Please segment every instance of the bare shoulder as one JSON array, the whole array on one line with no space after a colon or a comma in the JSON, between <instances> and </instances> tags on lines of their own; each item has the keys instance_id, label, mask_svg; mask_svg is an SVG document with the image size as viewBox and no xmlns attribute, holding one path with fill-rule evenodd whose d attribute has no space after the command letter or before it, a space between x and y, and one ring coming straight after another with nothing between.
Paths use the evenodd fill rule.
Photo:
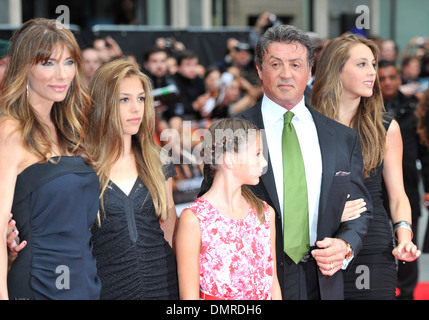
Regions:
<instances>
[{"instance_id":1,"label":"bare shoulder","mask_svg":"<svg viewBox=\"0 0 429 320\"><path fill-rule=\"evenodd\" d=\"M0 158L6 163L10 165L16 164L18 167L23 160L24 160L26 152L23 146L22 141L22 135L18 129L19 125L18 121L4 115L0 115Z\"/></svg>"},{"instance_id":2,"label":"bare shoulder","mask_svg":"<svg viewBox=\"0 0 429 320\"><path fill-rule=\"evenodd\" d=\"M18 144L22 145L21 139L21 135L19 131L18 130L19 125L18 121L9 117L4 115L0 115L0 143L2 147L5 145L9 147L12 147L17 145Z\"/></svg>"},{"instance_id":3,"label":"bare shoulder","mask_svg":"<svg viewBox=\"0 0 429 320\"><path fill-rule=\"evenodd\" d=\"M185 224L191 226L195 225L199 225L199 222L195 212L190 209L186 209L182 211L179 221L183 224Z\"/></svg>"},{"instance_id":4,"label":"bare shoulder","mask_svg":"<svg viewBox=\"0 0 429 320\"><path fill-rule=\"evenodd\" d=\"M180 215L176 239L177 237L177 248L179 248L181 244L185 243L189 244L193 244L197 245L201 242L195 240L201 239L201 237L199 221L196 215L193 211L189 209L185 209Z\"/></svg>"},{"instance_id":5,"label":"bare shoulder","mask_svg":"<svg viewBox=\"0 0 429 320\"><path fill-rule=\"evenodd\" d=\"M397 121L393 120L389 126L387 131L386 138L386 148L384 160L385 161L385 165L386 167L386 162L389 162L389 159L390 155L394 155L399 156L402 158L403 148L403 142L401 132L399 125Z\"/></svg>"},{"instance_id":6,"label":"bare shoulder","mask_svg":"<svg viewBox=\"0 0 429 320\"><path fill-rule=\"evenodd\" d=\"M390 148L390 146L394 146L400 144L402 147L402 137L400 128L398 123L396 120L392 120L387 130L386 137L386 149Z\"/></svg>"},{"instance_id":7,"label":"bare shoulder","mask_svg":"<svg viewBox=\"0 0 429 320\"><path fill-rule=\"evenodd\" d=\"M397 121L396 120L392 120L387 130L387 135L396 135L400 134L400 127Z\"/></svg>"}]
</instances>

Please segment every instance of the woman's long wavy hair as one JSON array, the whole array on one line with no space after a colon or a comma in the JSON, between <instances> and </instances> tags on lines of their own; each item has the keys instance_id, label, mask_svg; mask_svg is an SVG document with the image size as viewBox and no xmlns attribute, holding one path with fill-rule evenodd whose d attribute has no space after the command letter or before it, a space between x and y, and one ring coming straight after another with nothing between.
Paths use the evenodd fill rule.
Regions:
<instances>
[{"instance_id":1,"label":"woman's long wavy hair","mask_svg":"<svg viewBox=\"0 0 429 320\"><path fill-rule=\"evenodd\" d=\"M348 35L333 39L324 49L320 58L316 72L314 85L310 104L314 109L335 120L339 120L340 97L342 92L342 87L340 79L341 72L345 64L350 57L350 52L351 48L359 44L363 44L369 47L373 54L377 65L379 56L379 50L375 43L372 41L357 35ZM384 104L381 91L379 79L377 74L374 86L372 97L362 97L358 109L351 122L350 126L357 131L360 138L364 162L365 177L378 166L384 157L386 136L386 131L383 125Z\"/></svg>"},{"instance_id":2,"label":"woman's long wavy hair","mask_svg":"<svg viewBox=\"0 0 429 320\"><path fill-rule=\"evenodd\" d=\"M134 63L124 60L115 60L104 65L98 69L92 78L89 85L90 94L93 100L89 115L90 125L87 136L89 148L95 160L95 168L100 180L102 209L104 211L103 196L109 183L110 172L113 166L118 160L123 150L123 130L120 115L120 84L126 78L133 76L139 77L145 93L145 105L142 123L137 134L132 137L132 147L136 161L136 165L140 179L148 189L153 201L156 212L160 219L166 221L168 212L167 195L164 174L162 168L161 149L156 146L153 138L155 133L155 113L153 105L153 98L151 94L152 86L148 77L138 70Z\"/></svg>"},{"instance_id":3,"label":"woman's long wavy hair","mask_svg":"<svg viewBox=\"0 0 429 320\"><path fill-rule=\"evenodd\" d=\"M228 118L224 119L218 120L211 125L206 133L203 144L202 154L204 159L204 176L207 183L204 188L200 193L202 195L210 189L213 183L213 180L218 169L218 164L222 162L219 159L227 152L239 153L240 147L247 145L249 137L253 135L249 134L251 129L258 133L259 133L259 129L253 124L247 120L234 118ZM263 201L258 198L250 189L248 186L244 185L241 188L242 195L248 202L250 206L256 210L260 223L263 224L265 220L265 216L264 211L265 207ZM229 131L232 135L224 134ZM222 136L217 137L218 133Z\"/></svg>"},{"instance_id":4,"label":"woman's long wavy hair","mask_svg":"<svg viewBox=\"0 0 429 320\"><path fill-rule=\"evenodd\" d=\"M420 142L429 149L429 127L428 129L429 121L429 116L428 112L429 104L429 89L427 89L424 93L422 98L419 102L416 109L416 115L418 119L417 132L420 138Z\"/></svg>"},{"instance_id":5,"label":"woman's long wavy hair","mask_svg":"<svg viewBox=\"0 0 429 320\"><path fill-rule=\"evenodd\" d=\"M49 161L53 155L52 142L48 127L40 121L35 111L29 103L27 95L28 73L31 67L49 60L56 49L68 49L75 64L76 74L67 93L66 97L63 101L54 103L51 112L51 119L56 129L58 137L58 145L62 155L78 155L83 156L86 162L90 161L83 143L83 135L88 124L86 114L90 104L90 98L86 88L81 78L81 50L72 32L64 27L60 28L59 22L55 20L43 19L33 19L23 24L12 36L8 53L10 60L2 86L0 105L2 113L18 121L19 125L17 130L21 132L23 146L31 153L37 156L43 162Z\"/></svg>"}]
</instances>

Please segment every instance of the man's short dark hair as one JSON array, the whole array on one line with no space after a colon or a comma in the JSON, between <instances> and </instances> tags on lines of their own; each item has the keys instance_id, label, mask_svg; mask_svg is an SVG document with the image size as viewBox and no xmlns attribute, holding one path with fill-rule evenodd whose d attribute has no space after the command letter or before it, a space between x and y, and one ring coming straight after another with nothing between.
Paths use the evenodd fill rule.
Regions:
<instances>
[{"instance_id":1,"label":"man's short dark hair","mask_svg":"<svg viewBox=\"0 0 429 320\"><path fill-rule=\"evenodd\" d=\"M143 61L146 62L148 61L151 55L159 52L163 52L167 53L168 52L164 49L158 46L152 46L146 51L145 52L143 56Z\"/></svg>"},{"instance_id":2,"label":"man's short dark hair","mask_svg":"<svg viewBox=\"0 0 429 320\"><path fill-rule=\"evenodd\" d=\"M396 70L396 63L394 61L386 60L380 60L378 64L378 68L380 69L390 67L394 67Z\"/></svg>"},{"instance_id":3,"label":"man's short dark hair","mask_svg":"<svg viewBox=\"0 0 429 320\"><path fill-rule=\"evenodd\" d=\"M263 66L263 59L264 55L268 50L268 46L272 43L284 43L288 44L295 43L299 43L307 48L307 56L309 69L313 66L314 62L314 46L312 41L308 35L304 32L293 26L289 25L280 25L269 28L260 38L257 44L256 49L256 53L255 62L262 70Z\"/></svg>"},{"instance_id":4,"label":"man's short dark hair","mask_svg":"<svg viewBox=\"0 0 429 320\"><path fill-rule=\"evenodd\" d=\"M194 51L190 50L184 50L179 53L176 58L177 58L177 62L178 66L180 66L183 60L196 59L194 58L198 59L198 56Z\"/></svg>"}]
</instances>

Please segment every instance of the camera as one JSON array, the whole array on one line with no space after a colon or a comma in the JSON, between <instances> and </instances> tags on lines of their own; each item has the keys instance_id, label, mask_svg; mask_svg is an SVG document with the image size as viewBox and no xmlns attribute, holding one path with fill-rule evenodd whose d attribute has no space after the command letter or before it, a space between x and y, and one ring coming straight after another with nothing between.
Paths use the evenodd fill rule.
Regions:
<instances>
[{"instance_id":1,"label":"camera","mask_svg":"<svg viewBox=\"0 0 429 320\"><path fill-rule=\"evenodd\" d=\"M275 21L276 23L277 17L275 14L270 14L268 18L269 24L269 25L274 26Z\"/></svg>"},{"instance_id":2,"label":"camera","mask_svg":"<svg viewBox=\"0 0 429 320\"><path fill-rule=\"evenodd\" d=\"M173 38L166 38L165 41L165 48L170 49L174 49L174 44L175 42Z\"/></svg>"},{"instance_id":3,"label":"camera","mask_svg":"<svg viewBox=\"0 0 429 320\"><path fill-rule=\"evenodd\" d=\"M264 32L268 30L269 28L283 24L282 23L282 21L278 18L276 14L271 13L268 17L268 21L267 25L264 26L263 30Z\"/></svg>"},{"instance_id":4,"label":"camera","mask_svg":"<svg viewBox=\"0 0 429 320\"><path fill-rule=\"evenodd\" d=\"M418 37L416 41L417 46L422 47L424 46L425 42L425 38L421 37Z\"/></svg>"}]
</instances>

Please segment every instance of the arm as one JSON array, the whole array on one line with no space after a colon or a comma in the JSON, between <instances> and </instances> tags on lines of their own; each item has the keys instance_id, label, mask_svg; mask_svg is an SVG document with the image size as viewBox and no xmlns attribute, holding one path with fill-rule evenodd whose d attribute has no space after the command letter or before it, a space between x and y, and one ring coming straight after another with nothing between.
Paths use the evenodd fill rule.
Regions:
<instances>
[{"instance_id":1,"label":"arm","mask_svg":"<svg viewBox=\"0 0 429 320\"><path fill-rule=\"evenodd\" d=\"M393 120L387 132L386 143L386 150L384 160L383 176L385 183L389 199L389 205L393 224L399 221L406 221L411 223L411 209L409 201L404 189L402 167L402 160L403 144L399 126L396 121ZM399 228L396 233L398 240L398 246L392 251L396 258L407 261L413 261L419 257L420 253L412 242L412 232L405 228Z\"/></svg>"},{"instance_id":2,"label":"arm","mask_svg":"<svg viewBox=\"0 0 429 320\"><path fill-rule=\"evenodd\" d=\"M166 183L167 195L168 199L168 217L166 221L161 221L161 226L164 232L165 241L169 242L170 246L175 250L175 239L177 227L177 222L178 220L174 201L173 196L173 182L172 178L169 178Z\"/></svg>"},{"instance_id":3,"label":"arm","mask_svg":"<svg viewBox=\"0 0 429 320\"><path fill-rule=\"evenodd\" d=\"M334 237L326 237L321 241L316 242L318 249L312 251L312 254L316 261L323 275L331 276L344 267L343 266L348 249L349 244L355 257L362 246L362 241L367 232L370 219L372 218L372 204L370 196L364 185L363 179L363 160L360 141L356 133L355 135L353 147L350 158L350 170L351 172L349 186L350 199L364 199L366 210L360 214L359 218L348 220L341 223L335 233ZM336 210L333 207L329 210Z\"/></svg>"},{"instance_id":4,"label":"arm","mask_svg":"<svg viewBox=\"0 0 429 320\"><path fill-rule=\"evenodd\" d=\"M343 240L350 245L355 255L356 255L362 246L363 242L362 241L367 232L369 223L372 218L372 200L364 184L364 169L362 151L359 138L356 134L356 138L351 157L351 168L350 195L350 199L362 199L365 204L366 210L360 213L360 217L356 219L350 219L341 223L336 233L335 237Z\"/></svg>"},{"instance_id":5,"label":"arm","mask_svg":"<svg viewBox=\"0 0 429 320\"><path fill-rule=\"evenodd\" d=\"M199 222L194 212L188 209L183 211L180 217L176 243L177 242L176 254L178 269L178 274L180 294L180 299L185 300L199 300L200 283L199 276L199 256L201 249L201 238Z\"/></svg>"},{"instance_id":6,"label":"arm","mask_svg":"<svg viewBox=\"0 0 429 320\"><path fill-rule=\"evenodd\" d=\"M123 56L123 52L119 45L118 44L111 36L107 36L106 38L106 42L110 45L107 48L108 53L111 60L112 59L120 58Z\"/></svg>"},{"instance_id":7,"label":"arm","mask_svg":"<svg viewBox=\"0 0 429 320\"><path fill-rule=\"evenodd\" d=\"M15 127L12 122L4 119L0 119L0 205L1 203L0 210L0 299L8 299L7 283L8 263L8 252L7 248L8 232L10 218L10 214L12 207L15 185L20 163L20 159L22 159L23 150L20 138L16 132L14 134Z\"/></svg>"},{"instance_id":8,"label":"arm","mask_svg":"<svg viewBox=\"0 0 429 320\"><path fill-rule=\"evenodd\" d=\"M276 250L276 237L275 218L275 214L274 210L270 206L270 222L269 220L270 225L271 243L271 247L273 259L273 282L271 291L271 295L273 300L282 300L282 295L280 286L277 274Z\"/></svg>"}]
</instances>

